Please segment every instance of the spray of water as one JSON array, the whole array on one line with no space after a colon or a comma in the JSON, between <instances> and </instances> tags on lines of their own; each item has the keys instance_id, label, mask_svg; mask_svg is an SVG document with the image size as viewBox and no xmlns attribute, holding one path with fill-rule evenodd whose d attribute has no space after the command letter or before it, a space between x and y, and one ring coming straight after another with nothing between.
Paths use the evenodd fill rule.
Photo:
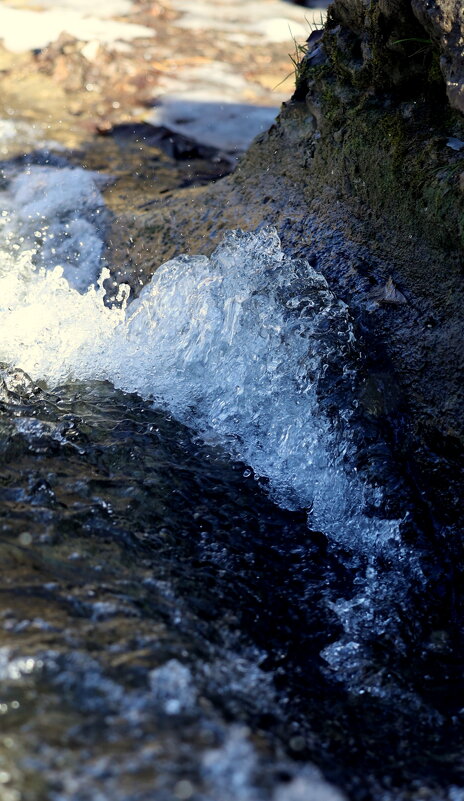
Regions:
<instances>
[{"instance_id":1,"label":"spray of water","mask_svg":"<svg viewBox=\"0 0 464 801\"><path fill-rule=\"evenodd\" d=\"M108 274L104 268L96 282L103 247L98 217L103 203L95 176L79 169L32 168L14 178L4 196L3 241L0 264L0 360L52 385L72 379L107 379L119 388L155 400L207 439L221 443L236 458L243 460L267 484L273 497L285 507L311 509L311 524L339 537L357 538L363 526L363 486L349 466L349 446L337 433L337 423L321 410L320 395L327 374L335 369L349 388L354 337L347 306L332 294L324 278L306 263L285 257L275 230L270 227L255 233L229 232L211 257L181 256L161 266L138 299L127 305L128 287L119 288L120 308L105 307L103 283ZM370 520L371 537L391 536L397 521ZM349 391L337 413L338 419L350 417L352 400Z\"/></svg>"}]
</instances>

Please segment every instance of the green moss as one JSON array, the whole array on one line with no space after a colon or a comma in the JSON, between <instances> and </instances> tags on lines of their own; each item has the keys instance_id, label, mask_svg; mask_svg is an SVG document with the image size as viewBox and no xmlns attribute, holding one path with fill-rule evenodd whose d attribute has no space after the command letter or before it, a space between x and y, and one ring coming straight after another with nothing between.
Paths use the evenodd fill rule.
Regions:
<instances>
[{"instance_id":1,"label":"green moss","mask_svg":"<svg viewBox=\"0 0 464 801\"><path fill-rule=\"evenodd\" d=\"M388 219L406 238L419 236L432 245L447 251L464 247L464 198L459 186L459 174L464 171L464 159L445 146L445 137L453 130L449 112L446 116L442 107L431 112L426 103L413 105L410 109L401 104L385 109L382 103L360 94L357 103L347 107L341 100L337 81L324 79L317 88L324 120L323 135L315 153L312 168L327 180L327 165L330 164L330 178L336 191L341 194L356 197L374 217ZM460 121L455 120L454 131Z\"/></svg>"},{"instance_id":2,"label":"green moss","mask_svg":"<svg viewBox=\"0 0 464 801\"><path fill-rule=\"evenodd\" d=\"M385 82L385 66L384 47L385 43L381 33L382 27L380 23L381 17L381 13L379 5L375 0L371 0L366 17L366 26L368 37L368 41L371 51L371 57L369 65L370 69L370 79L375 86L382 87Z\"/></svg>"},{"instance_id":3,"label":"green moss","mask_svg":"<svg viewBox=\"0 0 464 801\"><path fill-rule=\"evenodd\" d=\"M324 38L324 48L329 60L331 71L337 81L342 83L351 82L354 77L353 70L350 66L345 54L341 50L337 36L327 32Z\"/></svg>"},{"instance_id":4,"label":"green moss","mask_svg":"<svg viewBox=\"0 0 464 801\"><path fill-rule=\"evenodd\" d=\"M311 66L311 65L308 59L303 59L299 66L298 70L295 70L295 90L293 99L298 100L304 100L308 92L308 87L316 82L321 82L326 78L328 78L330 71L327 65L323 65Z\"/></svg>"},{"instance_id":5,"label":"green moss","mask_svg":"<svg viewBox=\"0 0 464 801\"><path fill-rule=\"evenodd\" d=\"M344 115L340 100L336 93L335 85L330 83L326 83L321 93L321 100L324 119L331 124L335 128L343 122Z\"/></svg>"},{"instance_id":6,"label":"green moss","mask_svg":"<svg viewBox=\"0 0 464 801\"><path fill-rule=\"evenodd\" d=\"M464 119L448 105L437 50L411 15L396 20L386 19L377 0L371 0L358 22L362 29L362 40L330 12L322 42L327 59L323 65L311 66L309 58L304 58L298 66L296 100L307 100L310 109L318 119L321 138L309 141L305 151L311 154L307 163L315 177L315 184L327 182L336 194L365 208L373 218L395 227L405 242L416 238L448 253L453 250L458 261L458 251L464 244L464 196L458 178L464 170L464 161L457 153L446 147L446 139L450 136L464 137ZM314 190L309 186L308 195Z\"/></svg>"}]
</instances>

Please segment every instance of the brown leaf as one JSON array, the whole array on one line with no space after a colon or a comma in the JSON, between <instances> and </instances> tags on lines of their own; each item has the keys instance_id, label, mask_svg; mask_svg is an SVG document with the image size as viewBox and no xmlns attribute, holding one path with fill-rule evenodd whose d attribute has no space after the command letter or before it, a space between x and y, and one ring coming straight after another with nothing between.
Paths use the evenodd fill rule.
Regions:
<instances>
[{"instance_id":1,"label":"brown leaf","mask_svg":"<svg viewBox=\"0 0 464 801\"><path fill-rule=\"evenodd\" d=\"M391 277L391 275L385 284L372 290L369 294L370 298L378 303L386 303L396 305L403 305L407 303L405 296L396 288Z\"/></svg>"}]
</instances>

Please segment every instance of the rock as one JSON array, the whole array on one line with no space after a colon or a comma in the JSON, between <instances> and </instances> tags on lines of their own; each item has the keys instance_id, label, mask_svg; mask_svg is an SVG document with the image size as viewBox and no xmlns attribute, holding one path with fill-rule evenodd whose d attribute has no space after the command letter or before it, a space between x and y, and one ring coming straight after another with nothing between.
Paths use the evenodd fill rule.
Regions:
<instances>
[{"instance_id":1,"label":"rock","mask_svg":"<svg viewBox=\"0 0 464 801\"><path fill-rule=\"evenodd\" d=\"M350 307L372 356L373 368L388 373L398 404L381 412L396 439L398 460L408 465L440 525L454 523L463 516L458 475L464 463L464 350L464 288L461 271L464 260L464 165L459 143L464 141L464 120L454 95L450 94L445 66L453 63L457 52L453 37L459 14L449 18L447 36L438 29L435 0L354 0L334 0L323 35L313 36L305 59L298 68L296 92L268 132L257 139L232 175L214 185L153 203L146 215L138 218L133 242L148 234L157 263L179 252L210 252L226 230L240 226L249 231L264 223L275 224L289 256L315 259L333 289Z\"/></svg>"},{"instance_id":2,"label":"rock","mask_svg":"<svg viewBox=\"0 0 464 801\"><path fill-rule=\"evenodd\" d=\"M447 141L447 146L456 151L461 151L464 147L464 141L460 140L455 137L450 137Z\"/></svg>"},{"instance_id":3,"label":"rock","mask_svg":"<svg viewBox=\"0 0 464 801\"><path fill-rule=\"evenodd\" d=\"M446 82L447 93L451 105L464 113L464 16L461 0L412 0L412 8L415 15L433 40L438 43L440 50L440 66Z\"/></svg>"},{"instance_id":4,"label":"rock","mask_svg":"<svg viewBox=\"0 0 464 801\"><path fill-rule=\"evenodd\" d=\"M362 55L364 79L380 86L390 85L401 86L421 77L426 81L433 77L435 55L445 82L448 98L452 106L460 111L464 112L464 18L461 0L379 0L373 3L368 0L335 0L331 8L330 15L332 28L341 25L345 33L349 30L348 43L352 50L353 67L360 71L361 63L355 64L357 56Z\"/></svg>"}]
</instances>

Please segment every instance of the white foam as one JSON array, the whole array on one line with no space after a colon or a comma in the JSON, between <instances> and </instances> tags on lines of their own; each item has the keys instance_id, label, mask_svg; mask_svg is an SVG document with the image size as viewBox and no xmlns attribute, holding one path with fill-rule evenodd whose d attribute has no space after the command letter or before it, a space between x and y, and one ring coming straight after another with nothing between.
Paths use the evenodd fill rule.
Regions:
<instances>
[{"instance_id":1,"label":"white foam","mask_svg":"<svg viewBox=\"0 0 464 801\"><path fill-rule=\"evenodd\" d=\"M33 253L22 250L27 243L11 245L14 223L10 220L0 267L0 360L56 385L69 379L107 379L123 390L136 392L165 406L182 421L200 431L203 437L220 443L270 482L270 492L281 504L291 508L314 506L311 524L350 539L367 526L362 516L363 490L356 476L349 476L345 467L347 443L340 443L329 419L320 411L318 392L329 364L335 359L343 371L353 335L346 306L332 295L324 278L308 265L288 259L282 252L276 230L266 229L254 234L230 232L210 259L203 256L181 256L161 266L137 300L126 308L110 309L104 305L103 274L98 285L80 295L63 276L63 268L52 261L50 270L33 265ZM43 167L14 179L8 200L11 210L21 201L18 224L20 231L24 217L59 214L80 202L81 216L74 210L74 223L87 222L85 214L99 199L91 177L70 169L50 171L52 186L41 202L31 189L44 179ZM379 534L389 536L396 525L394 521L368 521L371 539ZM91 245L98 232L81 232L84 241ZM61 174L61 194L52 185L59 179ZM65 262L61 248L54 256ZM349 417L349 403L342 413Z\"/></svg>"},{"instance_id":2,"label":"white foam","mask_svg":"<svg viewBox=\"0 0 464 801\"><path fill-rule=\"evenodd\" d=\"M12 195L17 217L22 221L47 219L51 220L60 218L70 213L75 214L82 214L83 210L94 209L105 205L97 184L101 180L99 175L80 168L67 167L63 168L54 168L46 166L32 165L23 173L14 178L10 186L10 194Z\"/></svg>"},{"instance_id":3,"label":"white foam","mask_svg":"<svg viewBox=\"0 0 464 801\"><path fill-rule=\"evenodd\" d=\"M101 231L105 204L99 188L107 181L96 173L77 168L56 168L33 165L11 180L8 193L4 197L4 207L10 211L3 218L3 239L8 242L20 241L23 249L33 249L39 243L36 261L50 268L60 266L70 285L80 291L84 291L99 277L104 244Z\"/></svg>"}]
</instances>

